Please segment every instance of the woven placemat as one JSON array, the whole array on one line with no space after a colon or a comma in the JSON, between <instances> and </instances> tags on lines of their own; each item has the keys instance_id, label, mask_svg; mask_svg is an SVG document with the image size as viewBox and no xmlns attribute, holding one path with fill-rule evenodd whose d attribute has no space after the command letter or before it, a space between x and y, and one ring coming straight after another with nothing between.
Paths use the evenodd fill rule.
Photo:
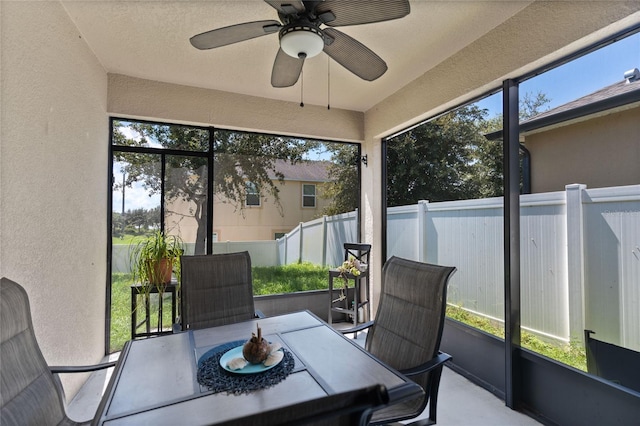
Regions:
<instances>
[{"instance_id":1,"label":"woven placemat","mask_svg":"<svg viewBox=\"0 0 640 426\"><path fill-rule=\"evenodd\" d=\"M201 357L198 363L197 380L199 384L216 393L225 391L232 394L242 394L261 389L268 388L282 381L290 374L294 367L295 362L291 353L282 347L284 354L283 360L279 364L272 368L263 372L255 374L237 374L229 372L221 367L219 362L221 357L229 350L237 347L245 343L244 339L223 344L208 351Z\"/></svg>"}]
</instances>

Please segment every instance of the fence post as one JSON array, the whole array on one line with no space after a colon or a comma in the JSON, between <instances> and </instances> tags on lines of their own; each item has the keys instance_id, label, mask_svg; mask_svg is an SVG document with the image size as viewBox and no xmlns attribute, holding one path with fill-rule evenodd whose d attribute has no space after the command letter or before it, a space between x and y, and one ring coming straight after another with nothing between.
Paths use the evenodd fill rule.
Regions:
<instances>
[{"instance_id":1,"label":"fence post","mask_svg":"<svg viewBox=\"0 0 640 426\"><path fill-rule=\"evenodd\" d=\"M363 224L360 224L358 219L359 217L359 212L357 208L352 212L351 219L347 218L348 221L353 224L352 226L354 230L354 234L357 242L362 242L362 238L361 227L358 226Z\"/></svg>"},{"instance_id":2,"label":"fence post","mask_svg":"<svg viewBox=\"0 0 640 426\"><path fill-rule=\"evenodd\" d=\"M322 236L322 267L326 266L327 250L327 215L323 215L322 221L323 225Z\"/></svg>"},{"instance_id":3,"label":"fence post","mask_svg":"<svg viewBox=\"0 0 640 426\"><path fill-rule=\"evenodd\" d=\"M418 261L425 262L427 258L427 240L426 236L427 230L427 223L426 225L427 217L428 205L428 200L420 200L417 205L417 228L418 234L417 241Z\"/></svg>"},{"instance_id":4,"label":"fence post","mask_svg":"<svg viewBox=\"0 0 640 426\"><path fill-rule=\"evenodd\" d=\"M299 225L300 230L299 233L300 234L299 239L299 248L298 259L298 263L302 263L303 257L303 222L300 222Z\"/></svg>"},{"instance_id":5,"label":"fence post","mask_svg":"<svg viewBox=\"0 0 640 426\"><path fill-rule=\"evenodd\" d=\"M568 290L569 296L568 300L569 318L569 334L571 339L582 342L584 338L585 319L584 316L585 297L584 292L584 253L583 202L582 198L583 192L587 186L583 184L571 184L565 186L566 196L567 248L567 254Z\"/></svg>"}]
</instances>

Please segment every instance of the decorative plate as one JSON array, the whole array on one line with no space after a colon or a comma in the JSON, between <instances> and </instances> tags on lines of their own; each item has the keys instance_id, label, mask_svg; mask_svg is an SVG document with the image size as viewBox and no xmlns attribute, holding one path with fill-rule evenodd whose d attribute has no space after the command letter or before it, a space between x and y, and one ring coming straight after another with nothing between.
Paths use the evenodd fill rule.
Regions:
<instances>
[{"instance_id":1,"label":"decorative plate","mask_svg":"<svg viewBox=\"0 0 640 426\"><path fill-rule=\"evenodd\" d=\"M227 367L227 363L234 358L243 357L242 352L244 346L239 346L224 353L220 359L220 366L227 371L232 373L243 374L254 374L263 372L268 370L274 367L279 364L282 360L272 365L267 367L262 364L253 364L249 363L243 368L238 370L234 370Z\"/></svg>"}]
</instances>

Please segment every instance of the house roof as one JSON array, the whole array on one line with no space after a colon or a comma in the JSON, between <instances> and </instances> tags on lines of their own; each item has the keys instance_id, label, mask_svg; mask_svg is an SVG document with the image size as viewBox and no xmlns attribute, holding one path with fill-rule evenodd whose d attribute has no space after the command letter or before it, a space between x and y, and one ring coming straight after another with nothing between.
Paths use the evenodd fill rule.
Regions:
<instances>
[{"instance_id":1,"label":"house roof","mask_svg":"<svg viewBox=\"0 0 640 426\"><path fill-rule=\"evenodd\" d=\"M332 163L328 161L305 161L301 163L291 164L289 161L277 159L275 165L277 170L285 176L283 180L296 181L321 182L325 182L329 180L328 167ZM273 172L269 170L269 177L272 179L278 179Z\"/></svg>"},{"instance_id":2,"label":"house roof","mask_svg":"<svg viewBox=\"0 0 640 426\"><path fill-rule=\"evenodd\" d=\"M520 132L525 133L565 122L600 114L623 107L627 107L640 102L640 79L631 77L623 80L598 90L594 92L541 113L535 116L520 122ZM496 139L502 137L502 129L485 135L489 139Z\"/></svg>"}]
</instances>

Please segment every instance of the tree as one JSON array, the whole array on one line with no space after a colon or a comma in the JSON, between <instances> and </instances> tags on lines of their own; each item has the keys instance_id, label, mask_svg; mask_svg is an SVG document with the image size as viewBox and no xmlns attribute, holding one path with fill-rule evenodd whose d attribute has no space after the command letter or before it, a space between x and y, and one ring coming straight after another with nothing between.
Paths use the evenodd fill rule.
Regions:
<instances>
[{"instance_id":1,"label":"tree","mask_svg":"<svg viewBox=\"0 0 640 426\"><path fill-rule=\"evenodd\" d=\"M478 122L482 121L486 112L475 106L466 106L434 119L393 138L388 142L387 153L387 206L395 206L413 204L420 200L441 201L472 198L478 194L478 184L473 175L473 155L476 148L481 142L482 137L478 131Z\"/></svg>"},{"instance_id":2,"label":"tree","mask_svg":"<svg viewBox=\"0 0 640 426\"><path fill-rule=\"evenodd\" d=\"M358 151L357 146L353 145L337 143L331 143L326 145L327 151L331 152L331 163L328 168L329 182L323 185L323 198L330 199L330 204L324 209L323 213L327 215L334 215L353 211L358 208L359 204L358 196L360 183L358 177Z\"/></svg>"},{"instance_id":3,"label":"tree","mask_svg":"<svg viewBox=\"0 0 640 426\"><path fill-rule=\"evenodd\" d=\"M552 101L544 93L538 92L534 95L528 92L520 99L519 106L519 117L520 121L523 121L533 117L549 109L548 104Z\"/></svg>"},{"instance_id":4,"label":"tree","mask_svg":"<svg viewBox=\"0 0 640 426\"><path fill-rule=\"evenodd\" d=\"M480 143L476 155L476 173L479 179L480 185L480 190L479 197L482 198L499 196L503 196L503 149L502 138L492 140L485 138ZM519 120L523 121L533 117L548 109L546 106L551 101L544 93L539 92L534 95L528 92L520 99L519 106ZM501 113L484 121L479 130L484 134L488 134L493 132L502 130L503 124L503 114Z\"/></svg>"},{"instance_id":5,"label":"tree","mask_svg":"<svg viewBox=\"0 0 640 426\"><path fill-rule=\"evenodd\" d=\"M207 186L207 156L165 155L166 178L164 188L165 206L171 206L174 201L183 201L190 207L189 215L197 221L196 253L204 253L207 226L206 205L208 193L223 197L240 211L244 209L246 194L245 188L246 182L252 182L263 197L269 196L278 207L282 209L279 199L279 187L272 177L281 183L284 177L275 167L276 159L286 159L293 164L303 161L304 153L320 144L316 141L261 134L216 130L213 139L214 161L214 187L210 192ZM207 152L209 147L209 130L184 126L159 124L114 122L114 145L145 147L157 146L168 149L196 152ZM161 162L159 154L125 152L114 150L115 159L123 164L123 171L126 175L125 185L131 186L135 182L140 182L150 195L157 194L162 190ZM127 136L134 133L135 137Z\"/></svg>"}]
</instances>

